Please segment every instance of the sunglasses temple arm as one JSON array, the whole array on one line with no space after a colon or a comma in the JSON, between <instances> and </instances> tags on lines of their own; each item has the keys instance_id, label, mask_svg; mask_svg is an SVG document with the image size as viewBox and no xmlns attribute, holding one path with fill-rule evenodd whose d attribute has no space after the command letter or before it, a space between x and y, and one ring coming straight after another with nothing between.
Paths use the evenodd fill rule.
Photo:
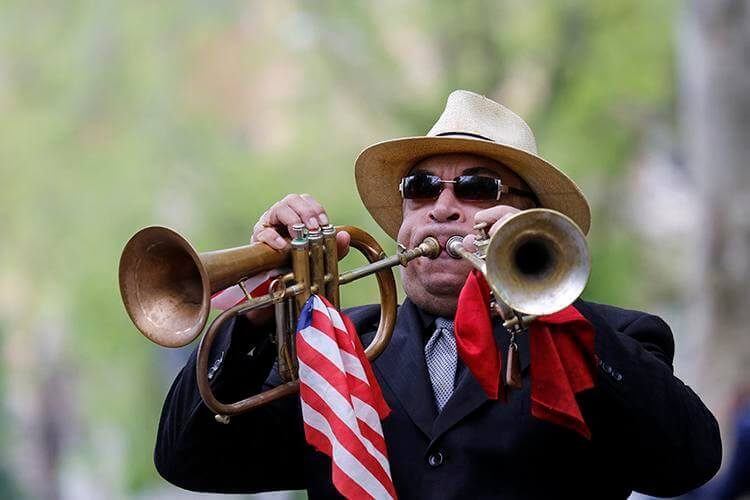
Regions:
<instances>
[{"instance_id":1,"label":"sunglasses temple arm","mask_svg":"<svg viewBox=\"0 0 750 500\"><path fill-rule=\"evenodd\" d=\"M498 202L503 194L513 194L517 195L531 198L535 198L534 193L529 191L509 186L504 185L497 179L498 189L497 198Z\"/></svg>"}]
</instances>

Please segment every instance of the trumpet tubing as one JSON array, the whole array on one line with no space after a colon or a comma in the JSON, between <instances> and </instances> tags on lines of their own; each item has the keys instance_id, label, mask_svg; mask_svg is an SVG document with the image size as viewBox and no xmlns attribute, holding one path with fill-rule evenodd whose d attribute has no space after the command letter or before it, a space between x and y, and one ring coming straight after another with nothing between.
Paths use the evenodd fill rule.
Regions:
<instances>
[{"instance_id":1,"label":"trumpet tubing","mask_svg":"<svg viewBox=\"0 0 750 500\"><path fill-rule=\"evenodd\" d=\"M227 424L230 415L240 414L298 390L297 367L293 338L297 315L312 293L322 294L338 308L339 304L339 286L371 274L376 274L381 298L381 317L375 337L365 350L368 359L373 359L384 350L391 337L395 323L397 303L395 279L391 268L422 256L434 258L442 251L436 239L429 236L415 248L387 258L378 243L368 233L351 226L339 227L351 234L351 246L363 253L370 264L339 275L335 236L338 229L328 225L319 231L306 232L303 225L296 225L289 249L278 252L263 243L198 254L187 240L171 229L155 226L140 230L128 241L121 256L119 272L121 294L128 314L140 332L154 342L166 347L180 347L194 340L204 330L210 310L211 295L256 274L284 266L291 266L293 272L274 281L271 293L239 304L221 313L209 326L197 350L196 375L199 391L206 405L215 412L217 421ZM216 399L207 376L209 358L213 342L224 323L236 315L270 305L274 306L276 330L273 338L277 348L278 369L284 383L270 390L233 403L223 403Z\"/></svg>"},{"instance_id":2,"label":"trumpet tubing","mask_svg":"<svg viewBox=\"0 0 750 500\"><path fill-rule=\"evenodd\" d=\"M280 267L291 266L293 272L276 280L271 293L237 305L223 312L212 322L202 339L197 352L196 373L199 390L204 401L216 414L217 421L227 423L230 415L241 413L296 391L298 386L293 337L296 316L311 293L319 293L339 307L339 286L371 274L376 274L381 297L381 318L375 337L364 353L372 360L386 348L395 324L397 303L395 282L391 268L421 257L435 258L442 252L437 240L430 236L416 247L387 258L370 234L352 226L327 227L307 233L301 224L294 227L290 247L279 252L262 243L203 253L196 252L186 239L171 229L155 226L138 231L125 245L119 267L120 288L126 311L138 329L150 340L167 347L180 347L192 341L204 330L210 310L211 295L256 274ZM545 209L533 209L518 213L504 222L491 238L482 237L477 240L478 252L470 252L463 248L463 236L453 236L445 247L453 257L466 259L484 274L499 305L516 316L506 321L506 328L522 328L536 316L554 313L572 303L583 292L590 270L589 254L584 235L574 222L560 213ZM211 346L223 323L236 315L270 305L274 305L276 329L274 337L283 385L234 403L223 403L216 399L207 376ZM363 253L370 263L339 275L335 236L337 229L351 233L351 246Z\"/></svg>"}]
</instances>

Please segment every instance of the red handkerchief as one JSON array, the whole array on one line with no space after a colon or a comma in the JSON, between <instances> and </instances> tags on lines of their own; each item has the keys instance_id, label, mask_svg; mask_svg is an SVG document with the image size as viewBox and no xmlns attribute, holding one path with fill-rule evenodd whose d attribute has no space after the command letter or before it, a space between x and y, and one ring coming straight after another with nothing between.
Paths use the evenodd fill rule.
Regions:
<instances>
[{"instance_id":1,"label":"red handkerchief","mask_svg":"<svg viewBox=\"0 0 750 500\"><path fill-rule=\"evenodd\" d=\"M590 440L591 434L576 400L577 393L594 387L594 328L572 305L557 313L537 318L528 329L531 361L531 411L533 416L563 426ZM502 369L502 362L493 336L489 305L490 290L483 276L474 269L469 275L459 297L455 320L455 332L458 354L484 390L490 399L504 398L500 376Z\"/></svg>"},{"instance_id":2,"label":"red handkerchief","mask_svg":"<svg viewBox=\"0 0 750 500\"><path fill-rule=\"evenodd\" d=\"M492 331L492 325L489 306L490 289L483 276L476 270L471 271L460 293L454 324L455 334L458 353L464 363L480 384L490 399L498 399L501 387L500 383L501 361Z\"/></svg>"},{"instance_id":3,"label":"red handkerchief","mask_svg":"<svg viewBox=\"0 0 750 500\"><path fill-rule=\"evenodd\" d=\"M591 433L583 418L575 397L578 392L594 387L594 328L572 305L560 312L539 318L529 327L531 358L531 407L532 415L568 428L590 440Z\"/></svg>"}]
</instances>

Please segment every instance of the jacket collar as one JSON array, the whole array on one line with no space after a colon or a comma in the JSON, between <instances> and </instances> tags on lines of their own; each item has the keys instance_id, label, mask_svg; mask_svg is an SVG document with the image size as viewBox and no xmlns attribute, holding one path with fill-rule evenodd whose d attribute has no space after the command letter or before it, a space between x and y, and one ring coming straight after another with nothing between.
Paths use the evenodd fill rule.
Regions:
<instances>
[{"instance_id":1,"label":"jacket collar","mask_svg":"<svg viewBox=\"0 0 750 500\"><path fill-rule=\"evenodd\" d=\"M401 404L408 415L424 434L434 440L489 399L469 370L463 367L459 370L456 388L439 415L436 408L424 356L424 344L423 335L425 315L407 298L399 309L398 316L391 341L386 349L374 363L375 368ZM493 328L493 334L500 352L504 369L509 335L497 320ZM524 372L530 364L528 335L523 333L517 340L521 368Z\"/></svg>"}]
</instances>

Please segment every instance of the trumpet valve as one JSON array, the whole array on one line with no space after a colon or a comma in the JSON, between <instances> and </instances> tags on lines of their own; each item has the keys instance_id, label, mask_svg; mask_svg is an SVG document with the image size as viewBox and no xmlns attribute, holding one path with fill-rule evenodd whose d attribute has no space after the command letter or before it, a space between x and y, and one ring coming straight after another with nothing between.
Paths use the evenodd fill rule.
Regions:
<instances>
[{"instance_id":1,"label":"trumpet valve","mask_svg":"<svg viewBox=\"0 0 750 500\"><path fill-rule=\"evenodd\" d=\"M490 241L490 237L487 231L489 225L486 221L472 226L476 233L476 239L474 243L477 248L476 254L483 259L486 255L486 249Z\"/></svg>"}]
</instances>

